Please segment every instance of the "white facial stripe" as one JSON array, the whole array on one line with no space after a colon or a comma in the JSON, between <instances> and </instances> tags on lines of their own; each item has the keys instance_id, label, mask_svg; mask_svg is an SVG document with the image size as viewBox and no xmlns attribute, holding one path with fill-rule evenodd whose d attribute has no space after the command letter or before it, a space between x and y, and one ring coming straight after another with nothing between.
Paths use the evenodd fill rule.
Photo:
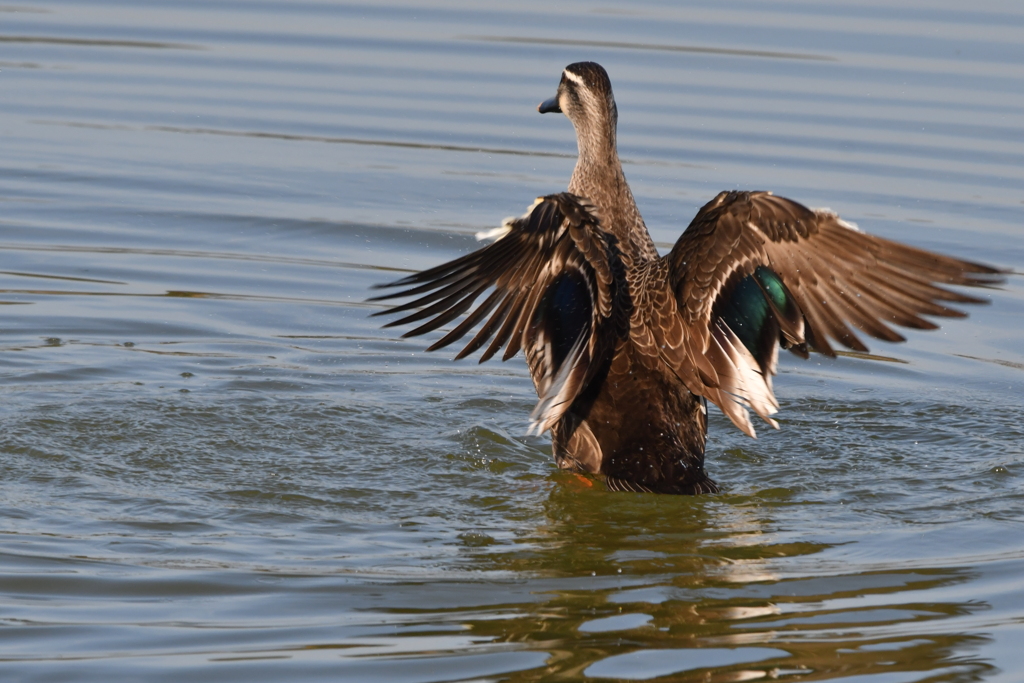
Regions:
<instances>
[{"instance_id":1,"label":"white facial stripe","mask_svg":"<svg viewBox=\"0 0 1024 683\"><path fill-rule=\"evenodd\" d=\"M581 86L583 85L583 81L581 77L565 69L563 72L564 77Z\"/></svg>"}]
</instances>

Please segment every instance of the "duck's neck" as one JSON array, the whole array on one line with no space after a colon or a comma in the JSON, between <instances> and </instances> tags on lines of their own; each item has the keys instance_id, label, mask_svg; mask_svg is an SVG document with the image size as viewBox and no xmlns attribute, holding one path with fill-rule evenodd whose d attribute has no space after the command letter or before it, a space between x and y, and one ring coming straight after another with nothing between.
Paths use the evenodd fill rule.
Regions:
<instances>
[{"instance_id":1,"label":"duck's neck","mask_svg":"<svg viewBox=\"0 0 1024 683\"><path fill-rule=\"evenodd\" d=\"M618 237L620 250L634 258L641 261L658 258L658 253L644 223L627 182L617 153L614 123L609 126L601 127L598 135L592 130L583 135L577 134L579 150L578 160L568 186L568 191L588 199L598 207L603 228Z\"/></svg>"}]
</instances>

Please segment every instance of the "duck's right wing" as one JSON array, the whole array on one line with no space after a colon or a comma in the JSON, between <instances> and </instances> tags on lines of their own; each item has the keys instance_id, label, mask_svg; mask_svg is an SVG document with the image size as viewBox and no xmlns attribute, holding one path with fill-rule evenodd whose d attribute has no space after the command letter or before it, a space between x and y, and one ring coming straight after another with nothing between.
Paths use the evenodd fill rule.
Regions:
<instances>
[{"instance_id":1,"label":"duck's right wing","mask_svg":"<svg viewBox=\"0 0 1024 683\"><path fill-rule=\"evenodd\" d=\"M381 287L403 287L401 291L373 298L377 300L417 296L414 300L373 315L383 315L415 310L412 314L388 323L388 327L428 320L402 336L417 336L445 325L472 308L477 298L493 288L493 292L453 329L427 349L434 351L458 340L487 318L476 334L455 358L461 359L490 342L479 361L485 362L504 346L503 361L525 348L540 399L531 417L531 428L541 434L560 419L596 368L596 361L607 352L607 324L621 306L615 298L626 295L623 270L612 236L602 230L594 208L579 197L565 193L541 197L522 218L506 221L496 242L465 256Z\"/></svg>"}]
</instances>

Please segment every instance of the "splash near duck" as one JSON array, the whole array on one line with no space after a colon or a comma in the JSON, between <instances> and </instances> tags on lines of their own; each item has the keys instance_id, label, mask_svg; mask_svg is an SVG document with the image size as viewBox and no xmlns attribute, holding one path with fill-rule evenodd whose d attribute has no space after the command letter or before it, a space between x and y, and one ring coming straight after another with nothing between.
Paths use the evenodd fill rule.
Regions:
<instances>
[{"instance_id":1,"label":"splash near duck","mask_svg":"<svg viewBox=\"0 0 1024 683\"><path fill-rule=\"evenodd\" d=\"M540 400L530 417L532 432L550 431L557 466L602 477L610 490L688 494L715 492L719 489L704 470L708 400L715 404L746 434L756 437L749 410L777 429L773 415L780 409L772 388L780 347L806 359L811 351L835 357L833 342L862 353L868 349L851 328L890 343L905 340L891 325L922 329L938 327L922 316L965 317L947 304L979 304L985 300L947 289L944 285L989 286L1002 281L999 269L921 250L865 233L828 210L813 210L769 192L722 192L703 207L666 256L659 256L626 182L616 148L617 110L607 72L594 62L566 66L555 96L538 106L540 113L564 113L574 125L580 154L566 192L539 198L522 218L506 220L491 244L458 259L385 285L402 289L375 299L417 298L374 315L409 312L387 327L426 321L403 336L425 334L469 314L427 350L445 347L480 327L455 359L484 348L480 363L502 350L503 361L523 350Z\"/></svg>"}]
</instances>

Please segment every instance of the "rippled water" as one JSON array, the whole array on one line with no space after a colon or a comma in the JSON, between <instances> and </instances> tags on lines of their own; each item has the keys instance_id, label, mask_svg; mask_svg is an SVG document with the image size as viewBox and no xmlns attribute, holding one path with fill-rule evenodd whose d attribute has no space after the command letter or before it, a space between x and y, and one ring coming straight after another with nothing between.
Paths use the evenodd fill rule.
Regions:
<instances>
[{"instance_id":1,"label":"rippled water","mask_svg":"<svg viewBox=\"0 0 1024 683\"><path fill-rule=\"evenodd\" d=\"M752 441L714 412L707 463L723 494L694 498L609 493L553 468L547 439L524 437L534 396L523 362L458 363L377 327L367 287L472 250L474 234L566 185L576 150L567 120L535 113L568 62L592 58L608 67L619 103L621 152L635 193L658 245L668 248L699 206L723 188L771 189L814 206L829 206L874 233L1024 272L1024 9L1016 2L847 3L517 4L515 8L455 2L343 5L315 2L43 2L0 6L0 676L11 681L567 680L581 677L672 680L1017 681L1024 664L1024 283L1014 275L968 318L898 346L872 345L877 358L785 359L777 383L783 429Z\"/></svg>"}]
</instances>

